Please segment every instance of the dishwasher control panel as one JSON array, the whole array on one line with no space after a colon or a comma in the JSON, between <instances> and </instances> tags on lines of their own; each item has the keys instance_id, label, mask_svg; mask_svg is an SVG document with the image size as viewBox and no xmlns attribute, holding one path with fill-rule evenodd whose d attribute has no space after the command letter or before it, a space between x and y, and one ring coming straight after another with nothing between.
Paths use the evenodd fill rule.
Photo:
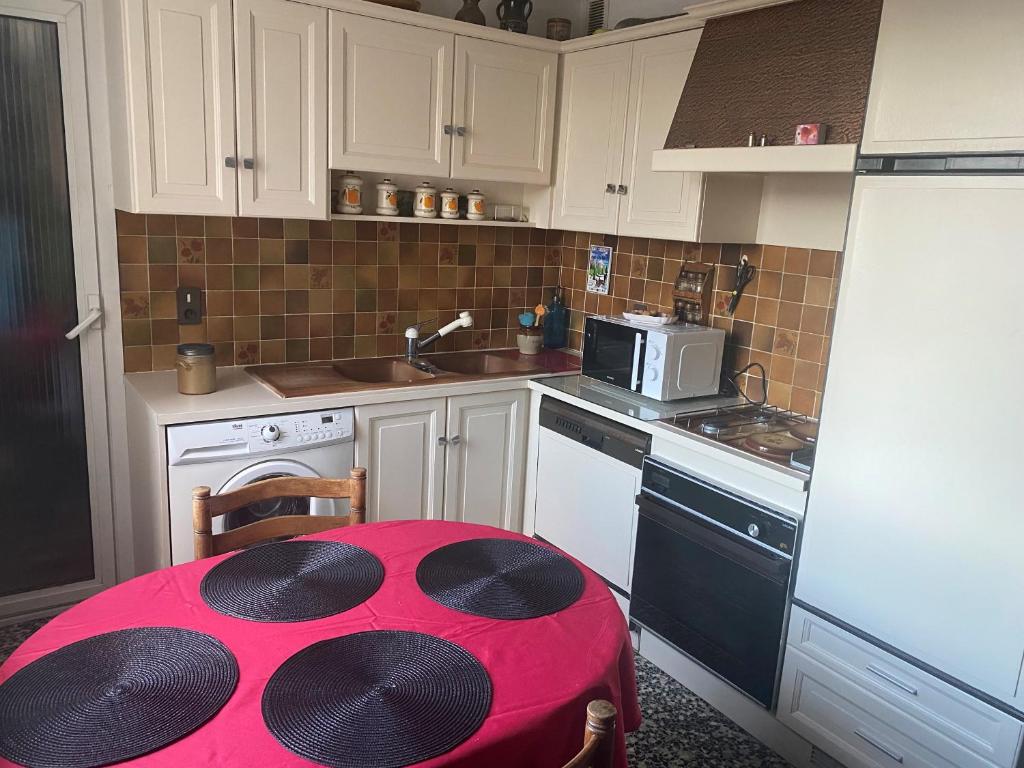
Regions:
<instances>
[{"instance_id":1,"label":"dishwasher control panel","mask_svg":"<svg viewBox=\"0 0 1024 768\"><path fill-rule=\"evenodd\" d=\"M625 426L606 418L591 413L546 395L540 407L540 426L591 448L636 468L642 468L644 457L650 453L652 435Z\"/></svg>"}]
</instances>

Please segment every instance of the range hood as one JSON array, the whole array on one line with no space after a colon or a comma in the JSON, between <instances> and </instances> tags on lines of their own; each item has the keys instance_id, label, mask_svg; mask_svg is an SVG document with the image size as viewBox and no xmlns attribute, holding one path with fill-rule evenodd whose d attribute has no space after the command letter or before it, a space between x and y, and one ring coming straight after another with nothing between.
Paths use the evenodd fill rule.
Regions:
<instances>
[{"instance_id":1,"label":"range hood","mask_svg":"<svg viewBox=\"0 0 1024 768\"><path fill-rule=\"evenodd\" d=\"M882 0L799 0L785 4L708 20L705 27L664 148L654 153L654 171L693 171L711 173L798 173L853 174L863 125ZM792 146L797 124L822 123L830 126L826 145ZM769 136L771 146L748 146L749 134Z\"/></svg>"}]
</instances>

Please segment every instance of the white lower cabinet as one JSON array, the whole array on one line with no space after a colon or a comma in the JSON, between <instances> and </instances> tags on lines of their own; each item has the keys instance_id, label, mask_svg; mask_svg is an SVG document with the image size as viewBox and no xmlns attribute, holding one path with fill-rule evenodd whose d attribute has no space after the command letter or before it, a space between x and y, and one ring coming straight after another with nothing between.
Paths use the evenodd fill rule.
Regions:
<instances>
[{"instance_id":1,"label":"white lower cabinet","mask_svg":"<svg viewBox=\"0 0 1024 768\"><path fill-rule=\"evenodd\" d=\"M367 522L407 519L444 519L490 525L519 531L524 475L527 392L518 390L356 407L356 465L367 467Z\"/></svg>"},{"instance_id":2,"label":"white lower cabinet","mask_svg":"<svg viewBox=\"0 0 1024 768\"><path fill-rule=\"evenodd\" d=\"M529 394L525 390L453 397L448 400L446 457L444 479L444 519L490 525L513 530L520 530L525 459L525 437Z\"/></svg>"},{"instance_id":3,"label":"white lower cabinet","mask_svg":"<svg viewBox=\"0 0 1024 768\"><path fill-rule=\"evenodd\" d=\"M849 768L885 768L908 765L912 768L1011 768L1017 765L1024 726L1020 721L799 607L793 608L779 694L778 719Z\"/></svg>"},{"instance_id":4,"label":"white lower cabinet","mask_svg":"<svg viewBox=\"0 0 1024 768\"><path fill-rule=\"evenodd\" d=\"M443 479L445 452L438 439L444 435L446 406L445 398L428 399L357 407L355 411L356 438L355 463L368 469L366 521L371 522L406 519L442 519Z\"/></svg>"}]
</instances>

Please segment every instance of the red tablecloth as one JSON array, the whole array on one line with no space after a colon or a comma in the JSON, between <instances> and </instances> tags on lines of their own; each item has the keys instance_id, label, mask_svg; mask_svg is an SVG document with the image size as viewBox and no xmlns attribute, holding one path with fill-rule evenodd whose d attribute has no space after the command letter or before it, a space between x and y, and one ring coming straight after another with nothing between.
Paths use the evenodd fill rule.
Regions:
<instances>
[{"instance_id":1,"label":"red tablecloth","mask_svg":"<svg viewBox=\"0 0 1024 768\"><path fill-rule=\"evenodd\" d=\"M444 607L425 596L415 582L415 569L424 555L448 543L482 537L525 538L489 527L439 521L376 523L340 529L309 538L341 540L366 548L382 561L387 576L378 592L362 605L331 618L295 623L258 623L224 616L207 607L198 594L201 579L223 556L153 572L116 586L64 612L34 634L0 668L0 683L34 660L69 643L114 629L171 625L201 631L220 639L236 656L240 671L237 690L219 713L198 730L161 750L123 764L174 768L206 766L314 766L280 746L262 722L260 699L269 677L290 655L319 640L371 629L411 629L445 638L469 650L486 667L493 684L493 703L486 721L471 738L446 755L419 763L418 767L509 768L561 766L581 745L587 702L602 697L615 703L621 716L616 736L616 766L626 767L624 732L640 726L632 649L623 615L604 583L582 565L586 585L581 600L561 612L533 620L503 621L471 616Z\"/></svg>"}]
</instances>

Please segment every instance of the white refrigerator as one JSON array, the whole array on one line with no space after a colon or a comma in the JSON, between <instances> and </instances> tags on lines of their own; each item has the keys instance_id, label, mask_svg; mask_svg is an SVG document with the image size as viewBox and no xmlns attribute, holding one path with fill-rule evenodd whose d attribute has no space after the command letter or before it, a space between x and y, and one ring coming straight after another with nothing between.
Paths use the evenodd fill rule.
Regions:
<instances>
[{"instance_id":1,"label":"white refrigerator","mask_svg":"<svg viewBox=\"0 0 1024 768\"><path fill-rule=\"evenodd\" d=\"M817 449L795 585L795 601L834 618L916 660L1024 712L1024 405L1020 394L1024 381L1024 174L1003 175L873 175L859 177L856 182Z\"/></svg>"}]
</instances>

